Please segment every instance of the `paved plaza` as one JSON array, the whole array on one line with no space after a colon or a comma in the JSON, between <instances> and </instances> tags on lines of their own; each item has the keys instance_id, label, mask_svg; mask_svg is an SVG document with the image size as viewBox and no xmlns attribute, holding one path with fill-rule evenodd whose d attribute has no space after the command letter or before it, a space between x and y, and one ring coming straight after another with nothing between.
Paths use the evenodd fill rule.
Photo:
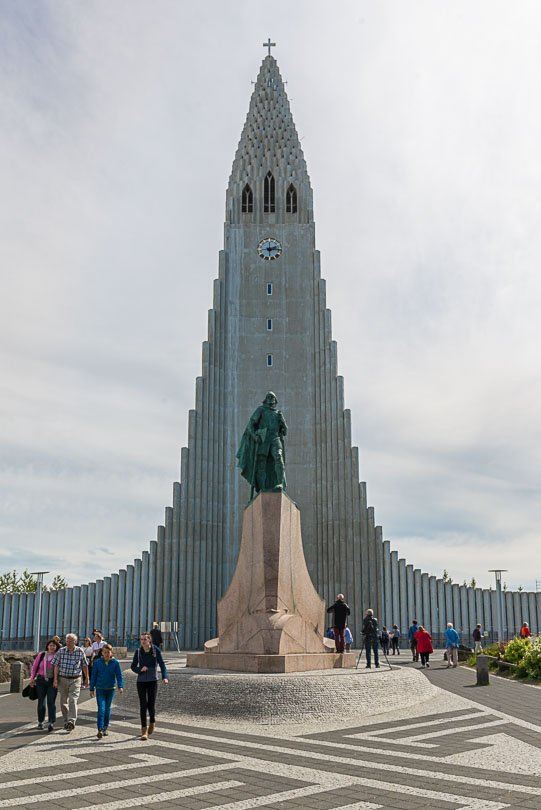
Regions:
<instances>
[{"instance_id":1,"label":"paved plaza","mask_svg":"<svg viewBox=\"0 0 541 810\"><path fill-rule=\"evenodd\" d=\"M78 808L85 806L110 809L149 806L229 810L306 808L312 810L365 810L381 808L465 808L495 810L506 808L541 809L541 689L494 679L490 687L475 688L475 674L462 668L448 671L438 659L426 673L435 688L412 708L403 709L391 690L380 699L373 715L360 718L351 704L351 722L333 719L333 705L323 720L266 725L241 718L228 724L205 720L187 722L174 708L176 695L182 705L183 661L177 657L170 662L171 684L159 687L162 705L155 737L145 743L135 738L139 727L133 696L134 681L128 677L126 695L116 701L111 735L99 742L96 738L94 703L86 695L81 705L80 722L72 734L61 731L48 735L35 729L35 705L17 696L1 695L2 731L0 738L0 807ZM364 684L377 683L380 671L358 671ZM404 655L400 667L413 668Z\"/></svg>"}]
</instances>

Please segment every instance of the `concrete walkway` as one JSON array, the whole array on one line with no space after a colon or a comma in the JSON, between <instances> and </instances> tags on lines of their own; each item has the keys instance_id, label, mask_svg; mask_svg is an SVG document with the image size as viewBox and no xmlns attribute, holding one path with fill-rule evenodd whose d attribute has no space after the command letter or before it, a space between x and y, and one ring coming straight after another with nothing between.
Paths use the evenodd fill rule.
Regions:
<instances>
[{"instance_id":1,"label":"concrete walkway","mask_svg":"<svg viewBox=\"0 0 541 810\"><path fill-rule=\"evenodd\" d=\"M165 655L171 659L171 684L159 687L157 731L147 743L137 739L138 716L127 707L134 703L117 697L110 736L96 740L95 703L83 695L76 731L49 734L36 730L35 704L14 695L0 697L4 733L0 735L0 807L46 807L73 809L88 805L106 810L146 806L192 810L250 810L259 806L273 810L432 810L464 808L471 810L541 810L541 703L538 689L493 678L490 687L474 688L475 674L462 668L450 671L438 661L422 673L440 688L434 697L402 710L390 693L373 715L355 723L333 720L332 705L326 722L279 726L227 726L217 723L190 723L164 713L163 690L179 689L184 677L177 672L183 657ZM376 673L363 673L363 680L378 677ZM414 667L405 657L399 666ZM515 718L510 711L515 706L521 711ZM133 690L133 679L127 680L127 690Z\"/></svg>"}]
</instances>

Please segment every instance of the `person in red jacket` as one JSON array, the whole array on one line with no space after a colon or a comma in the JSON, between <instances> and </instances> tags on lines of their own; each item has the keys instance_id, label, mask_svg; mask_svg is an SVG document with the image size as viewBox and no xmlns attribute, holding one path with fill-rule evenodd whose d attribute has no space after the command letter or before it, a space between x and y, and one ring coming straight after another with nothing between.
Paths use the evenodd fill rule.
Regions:
<instances>
[{"instance_id":1,"label":"person in red jacket","mask_svg":"<svg viewBox=\"0 0 541 810\"><path fill-rule=\"evenodd\" d=\"M417 650L421 659L421 667L429 667L429 656L433 651L432 642L431 644L432 638L429 632L421 625L420 625L415 633L414 637L417 642Z\"/></svg>"},{"instance_id":2,"label":"person in red jacket","mask_svg":"<svg viewBox=\"0 0 541 810\"><path fill-rule=\"evenodd\" d=\"M529 626L527 622L523 622L523 623L520 629L520 638L523 639L531 637L531 632Z\"/></svg>"}]
</instances>

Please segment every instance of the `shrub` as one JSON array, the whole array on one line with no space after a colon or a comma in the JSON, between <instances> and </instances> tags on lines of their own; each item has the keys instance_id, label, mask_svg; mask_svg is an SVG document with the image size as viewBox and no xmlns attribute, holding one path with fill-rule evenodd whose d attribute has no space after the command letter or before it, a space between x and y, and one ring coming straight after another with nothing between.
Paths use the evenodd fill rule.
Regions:
<instances>
[{"instance_id":1,"label":"shrub","mask_svg":"<svg viewBox=\"0 0 541 810\"><path fill-rule=\"evenodd\" d=\"M541 636L538 636L531 639L533 640L526 639L530 642L526 647L524 655L522 659L518 664L517 671L518 676L537 680L541 680Z\"/></svg>"},{"instance_id":2,"label":"shrub","mask_svg":"<svg viewBox=\"0 0 541 810\"><path fill-rule=\"evenodd\" d=\"M517 664L522 661L531 645L530 638L522 639L516 637L508 642L505 648L505 651L501 659L509 663Z\"/></svg>"}]
</instances>

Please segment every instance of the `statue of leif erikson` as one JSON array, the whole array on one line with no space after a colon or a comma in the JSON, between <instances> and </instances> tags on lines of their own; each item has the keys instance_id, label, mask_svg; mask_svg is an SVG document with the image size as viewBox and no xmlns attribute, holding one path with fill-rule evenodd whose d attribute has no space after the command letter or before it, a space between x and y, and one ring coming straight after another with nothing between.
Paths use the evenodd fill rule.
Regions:
<instances>
[{"instance_id":1,"label":"statue of leif erikson","mask_svg":"<svg viewBox=\"0 0 541 810\"><path fill-rule=\"evenodd\" d=\"M287 433L287 426L281 412L277 408L277 398L273 392L268 392L263 402L252 415L244 432L237 455L241 474L251 485L251 499L255 492L266 491L281 491L286 489L285 460L285 446L284 439Z\"/></svg>"}]
</instances>

